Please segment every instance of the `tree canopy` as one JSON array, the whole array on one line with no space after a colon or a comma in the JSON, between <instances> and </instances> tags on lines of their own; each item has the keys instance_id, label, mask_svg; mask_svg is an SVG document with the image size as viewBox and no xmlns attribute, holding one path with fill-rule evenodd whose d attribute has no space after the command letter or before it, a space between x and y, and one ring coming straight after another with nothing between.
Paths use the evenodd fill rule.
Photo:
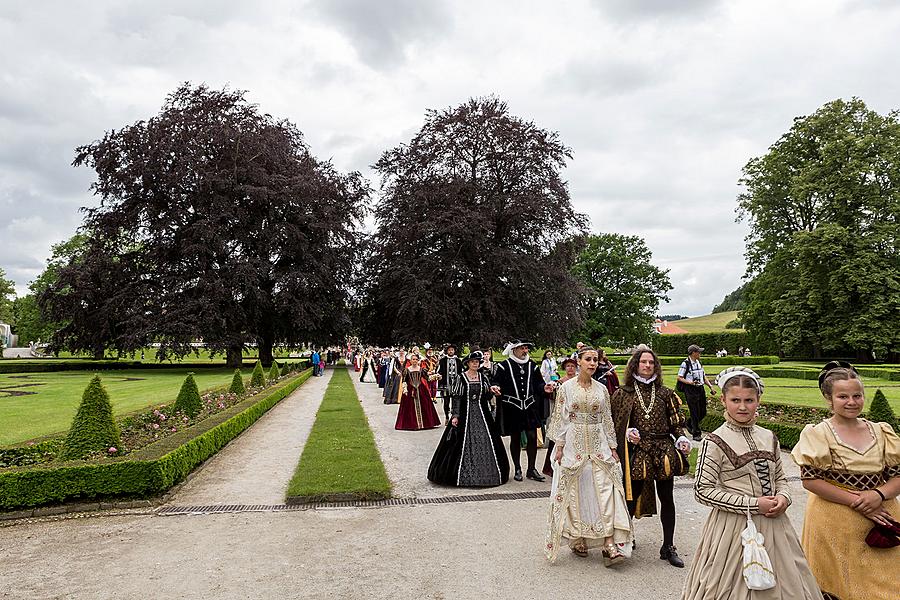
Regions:
<instances>
[{"instance_id":1,"label":"tree canopy","mask_svg":"<svg viewBox=\"0 0 900 600\"><path fill-rule=\"evenodd\" d=\"M573 268L573 273L584 286L586 290L581 302L581 309L585 315L585 322L580 334L580 339L598 345L610 345L625 347L647 341L650 334L652 323L660 302L668 300L667 292L672 289L667 270L663 270L651 264L651 253L641 237L616 234L588 235L585 248L581 251Z\"/></svg>"},{"instance_id":2,"label":"tree canopy","mask_svg":"<svg viewBox=\"0 0 900 600\"><path fill-rule=\"evenodd\" d=\"M809 116L796 118L792 127L764 155L747 162L741 182L747 190L739 197L739 217L748 219L751 229L747 246L748 276L752 277L742 318L746 328L759 340L777 345L784 353L821 355L854 353L863 358L900 352L900 327L895 316L900 313L900 122L896 111L883 116L867 108L861 99L831 101Z\"/></svg>"},{"instance_id":3,"label":"tree canopy","mask_svg":"<svg viewBox=\"0 0 900 600\"><path fill-rule=\"evenodd\" d=\"M98 207L87 210L83 230L87 238L85 253L59 270L58 279L46 294L46 302L72 317L57 339L65 347L82 348L101 343L123 352L131 351L151 341L161 342L159 357L188 354L191 342L201 339L213 350L227 352L229 364L239 364L244 344L257 343L262 361L270 365L274 343L327 342L344 335L350 324L346 304L359 223L369 188L359 173L341 174L330 164L312 156L299 130L290 122L273 118L245 100L245 92L185 84L168 96L159 115L107 133L99 140L78 148L74 165L92 167L98 175L92 189L101 201ZM78 309L97 305L95 312Z\"/></svg>"},{"instance_id":4,"label":"tree canopy","mask_svg":"<svg viewBox=\"0 0 900 600\"><path fill-rule=\"evenodd\" d=\"M6 278L6 272L0 267L0 322L12 324L13 320L13 297L15 294L15 286L13 281Z\"/></svg>"},{"instance_id":5,"label":"tree canopy","mask_svg":"<svg viewBox=\"0 0 900 600\"><path fill-rule=\"evenodd\" d=\"M472 99L455 108L427 112L423 126L410 142L386 151L374 166L382 178L382 192L376 207L376 231L367 250L360 311L362 333L367 340L385 344L418 340L465 340L495 345L513 337L530 337L542 343L561 343L581 325L580 315L574 309L582 289L569 271L578 250L578 238L586 229L586 218L574 211L561 172L572 155L556 134L511 114L506 104L495 97Z\"/></svg>"}]
</instances>

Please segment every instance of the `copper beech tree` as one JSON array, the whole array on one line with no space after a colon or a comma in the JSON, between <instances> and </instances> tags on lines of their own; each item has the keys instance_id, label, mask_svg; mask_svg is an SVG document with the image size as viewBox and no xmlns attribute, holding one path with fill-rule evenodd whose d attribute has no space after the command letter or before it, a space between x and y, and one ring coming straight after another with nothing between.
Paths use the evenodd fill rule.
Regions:
<instances>
[{"instance_id":1,"label":"copper beech tree","mask_svg":"<svg viewBox=\"0 0 900 600\"><path fill-rule=\"evenodd\" d=\"M573 210L562 172L572 154L555 133L509 113L506 103L490 97L470 100L460 106L441 111L429 111L419 132L407 143L384 152L374 167L382 177L382 193L376 207L377 231L371 239L362 290L360 325L366 339L387 344L424 340L461 340L497 345L514 336L529 337L540 343L564 343L583 321L575 308L581 288L570 272L587 219Z\"/></svg>"},{"instance_id":2,"label":"copper beech tree","mask_svg":"<svg viewBox=\"0 0 900 600\"><path fill-rule=\"evenodd\" d=\"M151 342L160 342L159 358L186 355L200 339L211 349L225 353L230 366L239 366L246 344L257 344L262 364L271 365L274 345L338 340L350 327L347 302L361 216L369 187L359 173L340 174L330 163L314 158L295 125L260 112L241 91L217 90L185 83L168 96L158 116L108 132L99 140L78 148L74 165L92 167L98 176L92 187L101 204L85 211L86 247L79 257L59 269L57 280L40 298L49 313L69 320L55 337L59 346L102 354L102 345L121 353L133 351Z\"/></svg>"}]
</instances>

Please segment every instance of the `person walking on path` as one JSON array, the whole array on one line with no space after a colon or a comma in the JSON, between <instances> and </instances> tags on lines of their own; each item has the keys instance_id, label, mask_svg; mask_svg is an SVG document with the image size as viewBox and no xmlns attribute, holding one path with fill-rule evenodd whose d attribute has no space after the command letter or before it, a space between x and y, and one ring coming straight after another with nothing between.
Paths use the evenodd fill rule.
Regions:
<instances>
[{"instance_id":1,"label":"person walking on path","mask_svg":"<svg viewBox=\"0 0 900 600\"><path fill-rule=\"evenodd\" d=\"M804 427L798 442L792 451L792 458L799 466L803 486L809 493L802 534L802 545L822 592L841 600L896 600L900 594L898 571L900 564L900 504L897 499L900 494L900 439L890 424L872 422L860 417L865 404L865 389L854 368L844 361L832 361L825 366L819 376L820 391L833 413L829 419Z\"/></svg>"},{"instance_id":2,"label":"person walking on path","mask_svg":"<svg viewBox=\"0 0 900 600\"><path fill-rule=\"evenodd\" d=\"M544 382L547 384L551 383L557 375L557 364L550 349L544 352L540 369Z\"/></svg>"},{"instance_id":3,"label":"person walking on path","mask_svg":"<svg viewBox=\"0 0 900 600\"><path fill-rule=\"evenodd\" d=\"M313 376L321 376L321 357L318 351L314 349L311 356L311 362L313 369Z\"/></svg>"},{"instance_id":4,"label":"person walking on path","mask_svg":"<svg viewBox=\"0 0 900 600\"><path fill-rule=\"evenodd\" d=\"M794 600L822 600L822 595L801 549L799 540L785 512L792 502L790 492L783 468L778 438L769 430L755 425L764 384L756 373L746 367L730 367L719 373L716 382L721 390L726 422L705 438L700 449L694 486L696 501L712 508L705 523L682 593L682 600L704 600L712 598ZM768 590L751 591L743 581L744 547L741 538L749 517L763 537L765 549L771 561L776 585Z\"/></svg>"},{"instance_id":5,"label":"person walking on path","mask_svg":"<svg viewBox=\"0 0 900 600\"><path fill-rule=\"evenodd\" d=\"M465 487L493 487L509 482L509 461L500 435L490 411L489 400L493 398L488 377L480 371L483 353L476 351L467 355L463 361L465 370L454 382L450 389L451 399L451 415L445 431L431 461L428 471L428 479L437 484Z\"/></svg>"},{"instance_id":6,"label":"person walking on path","mask_svg":"<svg viewBox=\"0 0 900 600\"><path fill-rule=\"evenodd\" d=\"M674 500L674 476L686 474L689 470L688 457L692 443L683 434L684 419L679 399L673 391L663 386L661 366L656 354L645 345L640 345L630 359L626 367L623 385L612 397L612 414L617 436L617 445L623 452L624 484L630 511L635 518L654 515L656 511L656 495L660 501L660 515L663 532L663 543L660 549L660 558L679 568L684 568L684 563L677 553L674 543L676 514Z\"/></svg>"},{"instance_id":7,"label":"person walking on path","mask_svg":"<svg viewBox=\"0 0 900 600\"><path fill-rule=\"evenodd\" d=\"M565 381L556 393L563 398L559 428L554 432L555 444L548 531L545 552L551 562L556 559L561 539L568 538L570 547L577 556L587 557L589 548L602 545L605 565L610 566L630 556L633 539L632 524L625 496L616 436L611 413L609 394L605 386L592 378L600 359L597 351L585 345L578 354L579 376Z\"/></svg>"},{"instance_id":8,"label":"person walking on path","mask_svg":"<svg viewBox=\"0 0 900 600\"><path fill-rule=\"evenodd\" d=\"M438 388L443 400L443 409L446 421L449 419L450 411L450 397L449 390L453 379L463 372L463 366L462 362L456 354L457 348L455 344L447 344L444 348L444 355L439 359L437 372L441 376L438 380Z\"/></svg>"},{"instance_id":9,"label":"person walking on path","mask_svg":"<svg viewBox=\"0 0 900 600\"><path fill-rule=\"evenodd\" d=\"M400 400L402 393L402 378L407 365L407 355L405 349L401 349L397 353L391 360L387 368L386 382L383 395L385 404L397 404Z\"/></svg>"},{"instance_id":10,"label":"person walking on path","mask_svg":"<svg viewBox=\"0 0 900 600\"><path fill-rule=\"evenodd\" d=\"M497 421L502 435L510 437L510 451L515 469L514 479L519 482L523 480L520 462L521 436L525 434L528 465L526 476L535 481L545 481L545 477L536 470L537 440L537 430L547 416L544 412L546 394L552 393L552 387L544 382L538 366L529 356L529 351L533 346L532 342L514 341L507 345L504 354L509 357L496 365L495 375L491 391L500 398L497 404Z\"/></svg>"},{"instance_id":11,"label":"person walking on path","mask_svg":"<svg viewBox=\"0 0 900 600\"><path fill-rule=\"evenodd\" d=\"M562 407L565 397L559 393L559 387L556 387L553 394L551 410L551 414L547 421L546 430L546 436L548 443L542 473L553 478L553 473L551 462L554 445L554 439L561 425L562 411ZM560 386L567 381L575 377L577 372L577 361L567 356L562 361L561 365L564 371L563 377L557 382L557 386Z\"/></svg>"},{"instance_id":12,"label":"person walking on path","mask_svg":"<svg viewBox=\"0 0 900 600\"><path fill-rule=\"evenodd\" d=\"M688 356L682 363L678 371L676 389L683 392L690 412L689 429L695 441L699 441L701 437L701 429L700 424L707 414L707 408L706 385L710 390L710 395L714 397L716 392L705 373L699 358L704 348L691 344L688 349Z\"/></svg>"},{"instance_id":13,"label":"person walking on path","mask_svg":"<svg viewBox=\"0 0 900 600\"><path fill-rule=\"evenodd\" d=\"M401 379L405 386L396 421L395 430L420 430L438 427L441 423L434 406L428 385L427 372L420 364L421 357L417 352L409 355L409 365L403 369Z\"/></svg>"}]
</instances>

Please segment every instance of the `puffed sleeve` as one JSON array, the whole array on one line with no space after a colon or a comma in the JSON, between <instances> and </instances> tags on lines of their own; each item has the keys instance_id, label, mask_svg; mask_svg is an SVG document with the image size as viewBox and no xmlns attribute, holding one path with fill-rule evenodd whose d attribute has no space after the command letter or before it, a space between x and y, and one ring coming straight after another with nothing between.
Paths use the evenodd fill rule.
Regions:
<instances>
[{"instance_id":1,"label":"puffed sleeve","mask_svg":"<svg viewBox=\"0 0 900 600\"><path fill-rule=\"evenodd\" d=\"M884 474L887 479L900 477L900 438L890 424L882 422L877 424L881 429L885 441L884 460L885 469Z\"/></svg>"},{"instance_id":2,"label":"puffed sleeve","mask_svg":"<svg viewBox=\"0 0 900 600\"><path fill-rule=\"evenodd\" d=\"M557 445L564 446L566 439L566 434L572 425L569 416L571 409L571 403L568 392L568 386L559 387L559 392L562 396L563 400L560 410L560 415L558 429L556 433L554 441Z\"/></svg>"},{"instance_id":3,"label":"puffed sleeve","mask_svg":"<svg viewBox=\"0 0 900 600\"><path fill-rule=\"evenodd\" d=\"M823 423L818 425L807 424L802 431L798 442L794 447L791 453L791 457L800 468L801 479L817 479L822 478L821 472L832 468L832 461L830 447L824 429L827 425Z\"/></svg>"},{"instance_id":4,"label":"puffed sleeve","mask_svg":"<svg viewBox=\"0 0 900 600\"><path fill-rule=\"evenodd\" d=\"M601 415L602 422L609 447L613 449L617 449L617 440L611 412L611 399L605 386L601 384L597 383L597 387L600 391L603 398L603 407Z\"/></svg>"},{"instance_id":5,"label":"puffed sleeve","mask_svg":"<svg viewBox=\"0 0 900 600\"><path fill-rule=\"evenodd\" d=\"M724 454L718 445L705 438L701 445L697 465L694 487L695 497L698 502L707 506L725 511L744 514L749 509L752 514L759 514L758 501L756 497L737 494L720 487L720 471Z\"/></svg>"}]
</instances>

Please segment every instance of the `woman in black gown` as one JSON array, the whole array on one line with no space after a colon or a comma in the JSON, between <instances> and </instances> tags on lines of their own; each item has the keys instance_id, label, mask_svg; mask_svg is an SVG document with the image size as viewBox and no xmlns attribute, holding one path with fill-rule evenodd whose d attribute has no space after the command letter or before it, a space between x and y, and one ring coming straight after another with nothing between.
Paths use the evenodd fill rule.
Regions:
<instances>
[{"instance_id":1,"label":"woman in black gown","mask_svg":"<svg viewBox=\"0 0 900 600\"><path fill-rule=\"evenodd\" d=\"M489 401L492 396L489 377L479 370L483 354L477 351L470 354L463 360L465 371L447 384L451 397L451 417L430 464L428 472L428 480L439 484L464 487L489 487L501 485L507 482L509 477L509 460L498 430L491 415Z\"/></svg>"}]
</instances>

